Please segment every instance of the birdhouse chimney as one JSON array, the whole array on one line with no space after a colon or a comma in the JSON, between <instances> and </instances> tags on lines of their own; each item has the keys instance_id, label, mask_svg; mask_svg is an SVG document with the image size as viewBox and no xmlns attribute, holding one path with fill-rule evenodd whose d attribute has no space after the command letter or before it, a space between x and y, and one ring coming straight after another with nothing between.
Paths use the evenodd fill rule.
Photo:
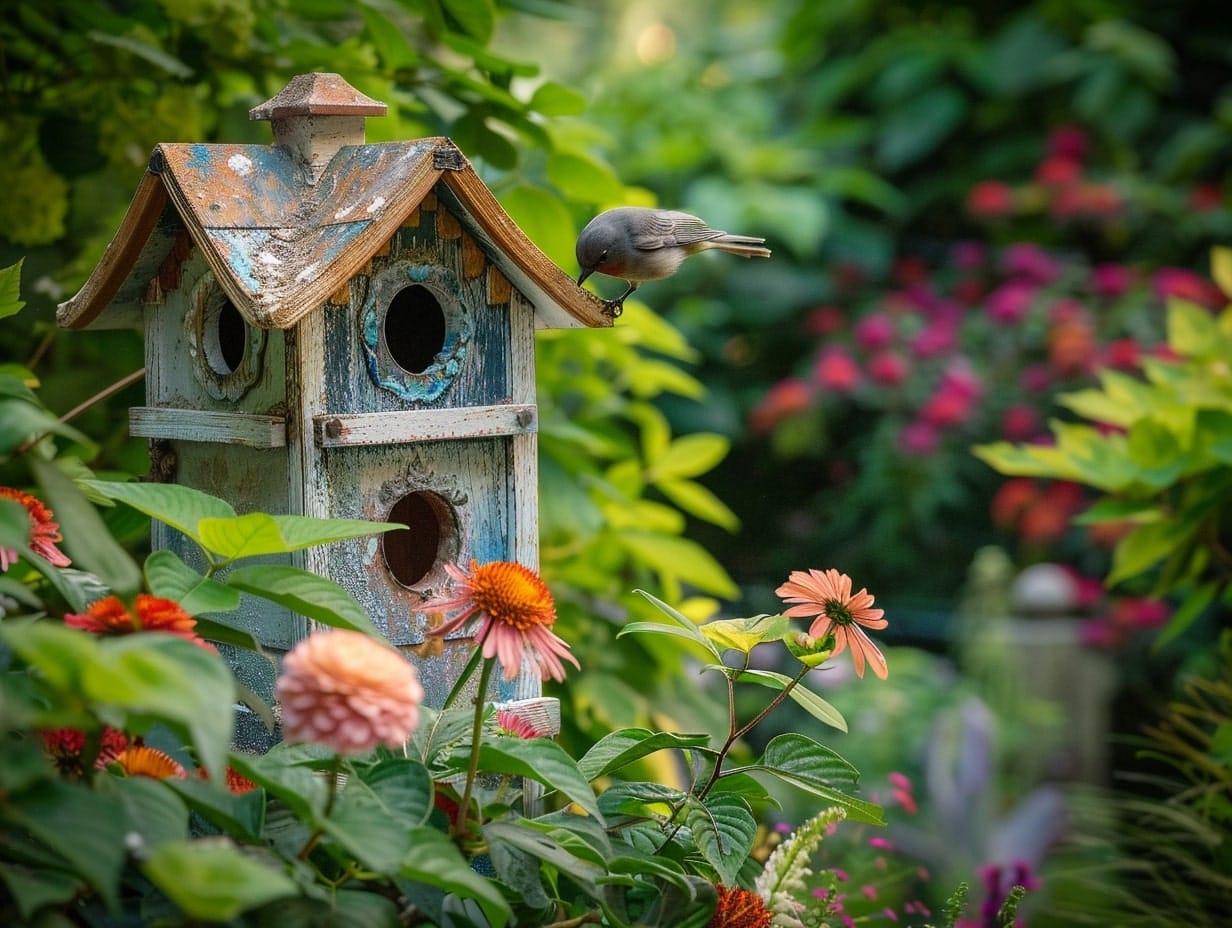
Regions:
<instances>
[{"instance_id":1,"label":"birdhouse chimney","mask_svg":"<svg viewBox=\"0 0 1232 928\"><path fill-rule=\"evenodd\" d=\"M274 144L289 149L304 166L309 184L315 184L335 154L344 146L365 144L364 117L387 114L387 105L359 92L337 73L312 73L295 76L277 95L250 110L250 120L271 120Z\"/></svg>"}]
</instances>

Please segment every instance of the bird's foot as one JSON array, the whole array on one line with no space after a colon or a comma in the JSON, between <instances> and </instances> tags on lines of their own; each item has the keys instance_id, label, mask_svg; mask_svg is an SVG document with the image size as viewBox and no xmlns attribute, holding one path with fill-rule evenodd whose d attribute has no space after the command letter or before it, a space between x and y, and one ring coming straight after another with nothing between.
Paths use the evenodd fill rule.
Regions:
<instances>
[{"instance_id":1,"label":"bird's foot","mask_svg":"<svg viewBox=\"0 0 1232 928\"><path fill-rule=\"evenodd\" d=\"M608 316L614 319L619 317L623 312L624 297L614 300L603 300L603 313Z\"/></svg>"}]
</instances>

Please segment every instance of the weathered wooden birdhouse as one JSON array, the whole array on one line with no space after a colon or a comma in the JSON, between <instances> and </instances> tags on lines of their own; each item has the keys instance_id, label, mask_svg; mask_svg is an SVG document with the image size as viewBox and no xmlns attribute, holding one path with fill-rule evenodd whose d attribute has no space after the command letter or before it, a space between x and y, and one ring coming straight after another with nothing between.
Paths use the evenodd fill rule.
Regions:
<instances>
[{"instance_id":1,"label":"weathered wooden birdhouse","mask_svg":"<svg viewBox=\"0 0 1232 928\"><path fill-rule=\"evenodd\" d=\"M462 647L424 648L422 602L445 581L443 563L506 559L537 567L537 494L534 335L536 327L610 326L598 300L580 289L521 233L454 144L444 137L366 145L364 119L387 111L334 74L301 74L249 116L272 122L274 144L159 144L118 231L81 291L60 307L59 324L73 328L142 325L146 344L146 405L130 410L130 434L150 439L153 475L223 497L239 510L399 522L409 529L305 551L294 562L335 580L355 595L390 639L417 660L430 698L442 699L467 655ZM245 603L242 621L268 651L283 653L308 631L306 621L256 600ZM269 662L237 652L240 674L261 695L272 697ZM522 699L538 694L538 678L526 674L499 696ZM156 528L154 543L189 557L182 535ZM262 749L263 729L241 726L240 744Z\"/></svg>"}]
</instances>

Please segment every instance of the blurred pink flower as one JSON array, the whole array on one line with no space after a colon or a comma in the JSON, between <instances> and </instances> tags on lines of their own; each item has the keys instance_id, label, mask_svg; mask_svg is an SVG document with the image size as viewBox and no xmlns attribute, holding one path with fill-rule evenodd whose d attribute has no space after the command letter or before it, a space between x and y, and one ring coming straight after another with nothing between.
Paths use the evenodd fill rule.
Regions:
<instances>
[{"instance_id":1,"label":"blurred pink flower","mask_svg":"<svg viewBox=\"0 0 1232 928\"><path fill-rule=\"evenodd\" d=\"M755 433L765 434L771 431L778 423L792 415L810 408L814 399L814 389L809 382L798 378L793 378L780 381L772 386L752 410L749 416L750 426Z\"/></svg>"},{"instance_id":2,"label":"blurred pink flower","mask_svg":"<svg viewBox=\"0 0 1232 928\"><path fill-rule=\"evenodd\" d=\"M903 427L898 436L898 444L901 450L912 455L926 455L935 451L939 444L939 434L934 426L926 422L918 420Z\"/></svg>"},{"instance_id":3,"label":"blurred pink flower","mask_svg":"<svg viewBox=\"0 0 1232 928\"><path fill-rule=\"evenodd\" d=\"M1001 181L982 181L973 185L968 192L966 200L966 209L976 218L995 218L1010 215L1014 211L1016 204L1016 194L1011 186Z\"/></svg>"},{"instance_id":4,"label":"blurred pink flower","mask_svg":"<svg viewBox=\"0 0 1232 928\"><path fill-rule=\"evenodd\" d=\"M1111 340L1104 348L1103 364L1108 367L1121 370L1136 370L1140 367L1141 348L1138 342L1131 337Z\"/></svg>"},{"instance_id":5,"label":"blurred pink flower","mask_svg":"<svg viewBox=\"0 0 1232 928\"><path fill-rule=\"evenodd\" d=\"M882 351L870 358L868 362L867 369L870 379L881 385L891 387L900 385L907 379L909 372L908 363L899 353L892 351Z\"/></svg>"},{"instance_id":6,"label":"blurred pink flower","mask_svg":"<svg viewBox=\"0 0 1232 928\"><path fill-rule=\"evenodd\" d=\"M983 267L988 258L988 250L986 245L981 242L968 240L955 243L951 248L949 258L951 263L956 267L963 270L974 270Z\"/></svg>"},{"instance_id":7,"label":"blurred pink flower","mask_svg":"<svg viewBox=\"0 0 1232 928\"><path fill-rule=\"evenodd\" d=\"M1033 283L1025 280L1013 279L1002 284L989 294L986 301L986 309L991 319L1001 324L1012 325L1019 323L1027 314L1031 308L1037 288Z\"/></svg>"},{"instance_id":8,"label":"blurred pink flower","mask_svg":"<svg viewBox=\"0 0 1232 928\"><path fill-rule=\"evenodd\" d=\"M1038 245L1028 242L1019 242L1007 247L1001 257L1001 268L1009 276L1022 278L1040 285L1050 284L1059 277L1062 267L1058 260Z\"/></svg>"},{"instance_id":9,"label":"blurred pink flower","mask_svg":"<svg viewBox=\"0 0 1232 928\"><path fill-rule=\"evenodd\" d=\"M849 393L859 385L861 378L860 367L844 348L837 346L830 346L824 349L816 361L813 370L813 381L824 390L840 393Z\"/></svg>"},{"instance_id":10,"label":"blurred pink flower","mask_svg":"<svg viewBox=\"0 0 1232 928\"><path fill-rule=\"evenodd\" d=\"M298 643L285 657L275 689L281 707L284 736L289 743L311 743L325 746L339 754L366 754L380 744L396 749L408 740L419 724L419 707L425 695L413 665L395 649L361 632L341 629L315 633Z\"/></svg>"},{"instance_id":11,"label":"blurred pink flower","mask_svg":"<svg viewBox=\"0 0 1232 928\"><path fill-rule=\"evenodd\" d=\"M1020 376L1020 384L1027 393L1043 393L1051 387L1054 379L1052 372L1047 365L1037 364L1025 367Z\"/></svg>"},{"instance_id":12,"label":"blurred pink flower","mask_svg":"<svg viewBox=\"0 0 1232 928\"><path fill-rule=\"evenodd\" d=\"M68 567L72 561L55 546L62 538L58 523L53 520L53 513L40 500L28 493L6 486L0 486L0 499L6 499L19 503L26 509L29 518L30 532L29 549L56 567ZM0 573L5 572L19 558L19 552L15 549L0 546Z\"/></svg>"},{"instance_id":13,"label":"blurred pink flower","mask_svg":"<svg viewBox=\"0 0 1232 928\"><path fill-rule=\"evenodd\" d=\"M1213 309L1221 307L1226 301L1224 296L1214 284L1200 275L1187 269L1176 267L1165 267L1156 270L1152 281L1153 289L1157 297L1165 300L1171 297L1182 299Z\"/></svg>"},{"instance_id":14,"label":"blurred pink flower","mask_svg":"<svg viewBox=\"0 0 1232 928\"><path fill-rule=\"evenodd\" d=\"M1037 435L1042 427L1040 416L1034 407L1023 403L1015 403L1007 407L1002 414L1001 425L1001 434L1005 440L1013 442L1024 442L1028 441Z\"/></svg>"},{"instance_id":15,"label":"blurred pink flower","mask_svg":"<svg viewBox=\"0 0 1232 928\"><path fill-rule=\"evenodd\" d=\"M875 312L862 317L855 327L854 334L856 343L865 351L872 352L887 348L894 342L896 331L893 319L887 313Z\"/></svg>"},{"instance_id":16,"label":"blurred pink flower","mask_svg":"<svg viewBox=\"0 0 1232 928\"><path fill-rule=\"evenodd\" d=\"M791 572L787 581L774 591L789 605L784 614L789 617L816 617L809 628L808 636L820 642L832 634L836 642L831 656L837 656L849 648L857 676L862 677L867 662L879 678L886 679L889 671L884 656L863 630L867 628L877 630L885 628L888 623L881 608L873 608L874 597L863 588L853 595L851 578L832 568L823 572L815 569Z\"/></svg>"},{"instance_id":17,"label":"blurred pink flower","mask_svg":"<svg viewBox=\"0 0 1232 928\"><path fill-rule=\"evenodd\" d=\"M1098 296L1113 298L1121 296L1129 290L1133 281L1132 271L1124 265L1109 263L1104 263L1093 268L1091 272L1091 288Z\"/></svg>"},{"instance_id":18,"label":"blurred pink flower","mask_svg":"<svg viewBox=\"0 0 1232 928\"><path fill-rule=\"evenodd\" d=\"M519 738L525 740L530 740L547 736L547 732L541 731L531 722L509 709L499 709L496 718L498 733Z\"/></svg>"},{"instance_id":19,"label":"blurred pink flower","mask_svg":"<svg viewBox=\"0 0 1232 928\"><path fill-rule=\"evenodd\" d=\"M1034 173L1034 178L1037 182L1046 186L1061 186L1071 184L1080 179L1082 175L1082 164L1068 157L1054 156L1045 159L1037 167Z\"/></svg>"},{"instance_id":20,"label":"blurred pink flower","mask_svg":"<svg viewBox=\"0 0 1232 928\"><path fill-rule=\"evenodd\" d=\"M957 334L955 326L947 322L933 322L918 332L911 340L911 350L916 357L923 359L935 357L948 353L956 347L957 339Z\"/></svg>"},{"instance_id":21,"label":"blurred pink flower","mask_svg":"<svg viewBox=\"0 0 1232 928\"><path fill-rule=\"evenodd\" d=\"M919 412L922 421L936 428L942 429L959 425L969 420L974 410L974 402L972 397L960 391L940 387L925 403Z\"/></svg>"},{"instance_id":22,"label":"blurred pink flower","mask_svg":"<svg viewBox=\"0 0 1232 928\"><path fill-rule=\"evenodd\" d=\"M843 312L839 307L831 305L817 306L809 312L805 321L805 329L810 334L825 337L842 331L846 326L846 318Z\"/></svg>"}]
</instances>

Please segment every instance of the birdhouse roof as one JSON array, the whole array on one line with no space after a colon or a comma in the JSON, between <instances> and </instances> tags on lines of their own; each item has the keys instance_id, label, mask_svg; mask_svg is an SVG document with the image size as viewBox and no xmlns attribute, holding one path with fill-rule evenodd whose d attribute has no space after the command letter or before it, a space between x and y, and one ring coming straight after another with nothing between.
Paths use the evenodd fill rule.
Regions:
<instances>
[{"instance_id":1,"label":"birdhouse roof","mask_svg":"<svg viewBox=\"0 0 1232 928\"><path fill-rule=\"evenodd\" d=\"M377 253L429 193L435 193L503 273L532 303L542 326L611 326L600 300L579 287L524 235L454 144L444 137L418 140L342 146L313 183L293 151L284 145L163 143L157 146L118 231L79 293L59 306L58 323L68 328L129 324L138 316L150 284L186 230L231 301L252 326L287 329L334 294ZM277 96L251 111L254 119L353 117L380 113L385 106L364 96L339 79L341 87L318 79L337 75L301 75Z\"/></svg>"}]
</instances>

